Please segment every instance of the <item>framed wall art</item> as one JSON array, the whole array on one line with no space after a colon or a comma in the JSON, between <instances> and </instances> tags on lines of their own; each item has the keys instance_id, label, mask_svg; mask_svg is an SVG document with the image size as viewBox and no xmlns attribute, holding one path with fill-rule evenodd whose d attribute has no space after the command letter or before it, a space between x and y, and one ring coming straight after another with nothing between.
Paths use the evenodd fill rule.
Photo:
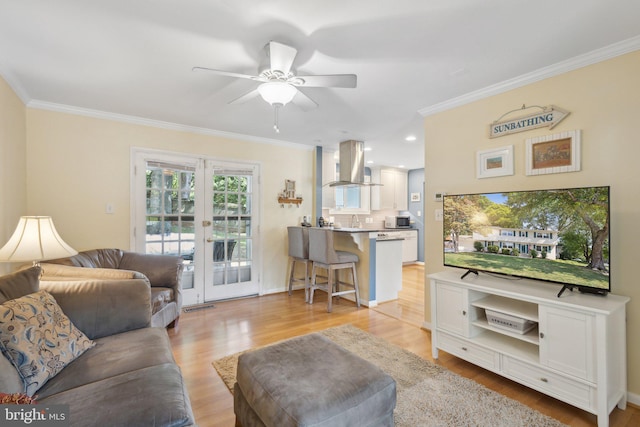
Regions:
<instances>
[{"instance_id":1,"label":"framed wall art","mask_svg":"<svg viewBox=\"0 0 640 427\"><path fill-rule=\"evenodd\" d=\"M513 145L512 145L494 149L477 151L477 178L487 178L511 175L514 175L513 149Z\"/></svg>"},{"instance_id":2,"label":"framed wall art","mask_svg":"<svg viewBox=\"0 0 640 427\"><path fill-rule=\"evenodd\" d=\"M580 171L581 167L581 153L580 155L581 145L580 130L573 130L555 134L526 139L526 175L540 175Z\"/></svg>"}]
</instances>

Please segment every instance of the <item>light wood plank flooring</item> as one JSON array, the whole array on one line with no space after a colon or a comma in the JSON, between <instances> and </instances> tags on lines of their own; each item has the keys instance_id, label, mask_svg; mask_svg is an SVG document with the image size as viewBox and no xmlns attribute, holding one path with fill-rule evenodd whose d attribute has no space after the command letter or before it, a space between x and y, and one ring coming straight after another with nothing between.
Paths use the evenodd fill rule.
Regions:
<instances>
[{"instance_id":1,"label":"light wood plank flooring","mask_svg":"<svg viewBox=\"0 0 640 427\"><path fill-rule=\"evenodd\" d=\"M169 332L175 357L182 370L197 422L200 427L234 426L235 420L232 396L210 363L215 359L240 351L339 325L349 323L417 354L431 361L430 332L421 328L424 316L424 271L422 266L404 267L402 290L397 301L382 304L374 309L356 308L354 303L344 299L334 303L332 313L326 313L326 293L317 292L312 306L304 302L304 292L296 291L292 296L282 293L253 298L216 303L214 307L182 314L178 328ZM440 351L440 358L434 362L572 426L596 426L595 416L553 399ZM640 426L640 410L629 405L625 411L615 408L610 418L610 426L615 427Z\"/></svg>"}]
</instances>

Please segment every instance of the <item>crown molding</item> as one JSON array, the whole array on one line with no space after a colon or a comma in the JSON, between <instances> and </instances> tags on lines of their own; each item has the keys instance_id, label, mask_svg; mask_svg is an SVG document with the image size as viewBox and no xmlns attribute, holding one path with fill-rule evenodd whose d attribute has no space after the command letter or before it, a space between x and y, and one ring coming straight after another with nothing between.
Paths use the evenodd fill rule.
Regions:
<instances>
[{"instance_id":1,"label":"crown molding","mask_svg":"<svg viewBox=\"0 0 640 427\"><path fill-rule=\"evenodd\" d=\"M58 112L126 123L163 129L181 132L204 135L264 144L280 146L291 148L304 149L312 150L314 147L304 144L293 142L259 137L236 133L217 130L213 129L191 126L134 116L84 108L36 100L32 100L25 104L29 108Z\"/></svg>"},{"instance_id":2,"label":"crown molding","mask_svg":"<svg viewBox=\"0 0 640 427\"><path fill-rule=\"evenodd\" d=\"M27 92L18 80L4 63L1 59L0 61L0 75L22 102L26 106L30 102L30 98Z\"/></svg>"},{"instance_id":3,"label":"crown molding","mask_svg":"<svg viewBox=\"0 0 640 427\"><path fill-rule=\"evenodd\" d=\"M640 49L640 35L575 57L522 75L439 103L418 110L418 113L424 117L455 108L489 97L571 71L590 65L620 56Z\"/></svg>"}]
</instances>

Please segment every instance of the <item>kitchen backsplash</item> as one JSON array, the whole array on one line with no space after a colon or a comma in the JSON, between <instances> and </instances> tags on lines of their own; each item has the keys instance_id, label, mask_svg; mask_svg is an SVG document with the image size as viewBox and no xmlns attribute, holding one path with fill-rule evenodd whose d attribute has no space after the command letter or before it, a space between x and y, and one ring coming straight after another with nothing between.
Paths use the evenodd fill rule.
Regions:
<instances>
[{"instance_id":1,"label":"kitchen backsplash","mask_svg":"<svg viewBox=\"0 0 640 427\"><path fill-rule=\"evenodd\" d=\"M375 211L367 215L357 214L357 220L359 221L361 228L372 229L383 229L384 227L385 216L390 215L407 215L410 213L406 211L388 210L384 210L380 211ZM333 224L339 224L343 227L351 227L352 225L353 215L349 214L332 214L330 215L328 210L323 210L323 217L326 220L333 218Z\"/></svg>"}]
</instances>

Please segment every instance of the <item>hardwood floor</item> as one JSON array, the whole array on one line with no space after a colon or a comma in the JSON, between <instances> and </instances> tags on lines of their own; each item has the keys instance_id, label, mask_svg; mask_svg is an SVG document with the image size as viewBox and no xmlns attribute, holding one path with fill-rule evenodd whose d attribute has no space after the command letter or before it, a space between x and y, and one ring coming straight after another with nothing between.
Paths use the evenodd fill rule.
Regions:
<instances>
[{"instance_id":1,"label":"hardwood floor","mask_svg":"<svg viewBox=\"0 0 640 427\"><path fill-rule=\"evenodd\" d=\"M374 309L356 308L354 303L344 299L334 303L332 313L326 313L326 293L317 293L312 306L304 302L304 292L296 290L291 297L285 292L267 296L216 303L214 307L181 314L179 328L169 330L174 355L181 368L190 397L197 423L201 427L234 426L233 397L211 364L215 359L262 345L348 323L415 353L432 362L430 332L421 328L424 320L424 271L422 266L410 266L403 270L403 288L397 301L382 304ZM572 426L596 426L596 416L551 398L440 351L440 356L436 363ZM640 409L628 405L624 412L616 408L610 416L610 426L615 427L640 426Z\"/></svg>"},{"instance_id":2,"label":"hardwood floor","mask_svg":"<svg viewBox=\"0 0 640 427\"><path fill-rule=\"evenodd\" d=\"M422 327L424 323L424 294L425 290L424 283L424 266L416 264L404 266L402 275L403 283L402 290L399 291L397 300L382 303L375 307L374 310L419 327Z\"/></svg>"}]
</instances>

